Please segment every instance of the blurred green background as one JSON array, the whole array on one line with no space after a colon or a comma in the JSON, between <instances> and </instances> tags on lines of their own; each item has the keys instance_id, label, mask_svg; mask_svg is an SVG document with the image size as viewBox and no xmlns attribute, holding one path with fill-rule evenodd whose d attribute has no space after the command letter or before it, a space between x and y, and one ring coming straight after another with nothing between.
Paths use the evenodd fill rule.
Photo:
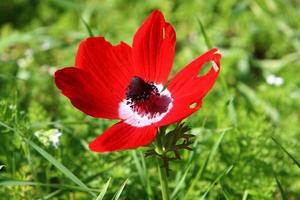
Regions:
<instances>
[{"instance_id":1,"label":"blurred green background","mask_svg":"<svg viewBox=\"0 0 300 200\"><path fill-rule=\"evenodd\" d=\"M56 69L73 65L78 43L89 35L80 16L87 22L95 35L103 36L115 45L121 40L131 44L134 33L153 9L159 9L164 13L165 17L175 28L177 35L176 55L172 75L199 55L208 50L196 18L200 19L211 42L222 54L222 69L217 84L205 99L202 108L196 113L186 120L196 137L192 152L181 152L182 160L171 162L170 191L173 199L198 199L205 196L205 199L300 199L300 170L295 163L300 160L300 118L300 0L213 0L209 1L193 0L186 1L176 0L171 1L91 0L74 1L68 0L1 0L0 7L0 199L95 199L100 192L105 192L105 183L111 178L104 199L118 198L118 191L121 199L161 199L156 163L153 158L143 158L144 149L106 154L97 154L89 151L86 144L115 122L92 118L83 114L72 106L68 100L60 94L53 81L53 74ZM289 157L272 137L291 155ZM53 142L55 133L59 139L58 143Z\"/></svg>"}]
</instances>

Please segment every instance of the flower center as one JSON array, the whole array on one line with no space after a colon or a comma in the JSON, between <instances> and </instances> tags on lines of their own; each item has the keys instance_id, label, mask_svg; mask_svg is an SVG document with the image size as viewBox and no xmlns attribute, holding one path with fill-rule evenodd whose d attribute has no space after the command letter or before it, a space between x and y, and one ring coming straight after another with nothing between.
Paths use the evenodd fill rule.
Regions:
<instances>
[{"instance_id":1,"label":"flower center","mask_svg":"<svg viewBox=\"0 0 300 200\"><path fill-rule=\"evenodd\" d=\"M133 102L143 102L149 99L151 95L154 95L159 96L159 93L157 87L152 83L148 83L146 82L142 79L140 77L134 76L131 81L127 89L126 96L128 101L129 100Z\"/></svg>"},{"instance_id":2,"label":"flower center","mask_svg":"<svg viewBox=\"0 0 300 200\"><path fill-rule=\"evenodd\" d=\"M159 114L166 112L171 101L171 99L166 95L162 95L154 84L153 82L148 83L146 82L142 79L140 77L134 76L131 81L127 89L126 96L126 100L127 100L126 104L129 105L132 110L142 116L146 115L152 118Z\"/></svg>"},{"instance_id":3,"label":"flower center","mask_svg":"<svg viewBox=\"0 0 300 200\"><path fill-rule=\"evenodd\" d=\"M152 82L147 82L140 78L141 77L134 76L131 81L127 88L126 92L126 96L124 100L120 102L119 113L121 119L125 122L133 126L140 127L146 126L159 121L166 115L173 106L172 99L170 92L166 89L163 90L163 87L160 83L159 85Z\"/></svg>"}]
</instances>

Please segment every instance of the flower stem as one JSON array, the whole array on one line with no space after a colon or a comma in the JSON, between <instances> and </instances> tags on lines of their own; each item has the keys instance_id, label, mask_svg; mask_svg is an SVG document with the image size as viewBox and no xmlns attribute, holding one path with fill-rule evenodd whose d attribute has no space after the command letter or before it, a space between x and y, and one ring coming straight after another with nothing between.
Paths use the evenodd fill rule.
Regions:
<instances>
[{"instance_id":1,"label":"flower stem","mask_svg":"<svg viewBox=\"0 0 300 200\"><path fill-rule=\"evenodd\" d=\"M161 168L160 163L158 158L157 160L157 166L159 174L160 182L161 186L162 198L164 200L170 200L170 197L168 187L168 182L166 172L164 168Z\"/></svg>"}]
</instances>

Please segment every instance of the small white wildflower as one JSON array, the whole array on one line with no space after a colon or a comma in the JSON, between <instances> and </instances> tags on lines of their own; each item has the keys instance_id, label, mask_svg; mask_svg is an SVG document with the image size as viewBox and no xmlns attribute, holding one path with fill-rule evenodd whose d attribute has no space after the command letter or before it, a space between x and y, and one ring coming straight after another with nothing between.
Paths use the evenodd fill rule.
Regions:
<instances>
[{"instance_id":1,"label":"small white wildflower","mask_svg":"<svg viewBox=\"0 0 300 200\"><path fill-rule=\"evenodd\" d=\"M59 139L62 134L58 129L53 129L53 132L51 136L50 134L50 139L52 143L52 145L56 148L58 148L59 143Z\"/></svg>"},{"instance_id":2,"label":"small white wildflower","mask_svg":"<svg viewBox=\"0 0 300 200\"><path fill-rule=\"evenodd\" d=\"M46 146L50 146L48 145L52 144L54 148L58 148L59 143L59 139L62 134L58 129L50 129L46 131L42 130L37 131L33 134L38 138L38 140Z\"/></svg>"},{"instance_id":3,"label":"small white wildflower","mask_svg":"<svg viewBox=\"0 0 300 200\"><path fill-rule=\"evenodd\" d=\"M271 74L266 77L266 81L269 85L280 86L284 83L284 79L282 77L276 76L272 74Z\"/></svg>"}]
</instances>

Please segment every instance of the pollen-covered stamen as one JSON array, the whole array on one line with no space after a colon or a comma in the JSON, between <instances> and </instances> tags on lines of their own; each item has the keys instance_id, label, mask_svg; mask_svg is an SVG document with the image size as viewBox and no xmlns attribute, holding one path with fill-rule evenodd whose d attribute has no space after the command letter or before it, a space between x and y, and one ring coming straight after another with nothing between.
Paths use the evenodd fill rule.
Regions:
<instances>
[{"instance_id":1,"label":"pollen-covered stamen","mask_svg":"<svg viewBox=\"0 0 300 200\"><path fill-rule=\"evenodd\" d=\"M158 89L155 85L155 84L151 82L149 83L145 82L142 78L135 76L132 79L130 84L127 89L126 96L126 104L129 105L133 112L137 113L142 117L146 116L149 118L153 118L167 111L169 105L172 99L168 96L160 93Z\"/></svg>"}]
</instances>

